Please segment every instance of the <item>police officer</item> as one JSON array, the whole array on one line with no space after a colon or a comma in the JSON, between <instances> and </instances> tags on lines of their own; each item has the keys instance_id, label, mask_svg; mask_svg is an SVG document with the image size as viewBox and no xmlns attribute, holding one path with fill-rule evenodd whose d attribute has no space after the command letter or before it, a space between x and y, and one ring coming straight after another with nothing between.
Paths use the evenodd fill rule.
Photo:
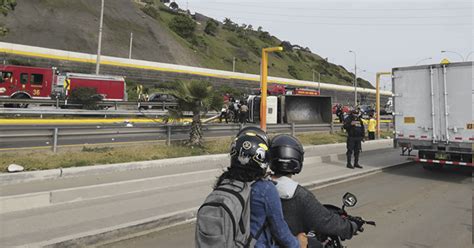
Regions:
<instances>
[{"instance_id":1,"label":"police officer","mask_svg":"<svg viewBox=\"0 0 474 248\"><path fill-rule=\"evenodd\" d=\"M347 150L346 154L347 158L347 168L353 169L355 168L363 168L359 163L359 154L361 150L361 143L365 136L365 131L363 122L357 109L356 109L351 112L350 116L347 117L344 122L344 129L346 129L347 135L347 140L346 142ZM352 153L354 153L354 166L351 163Z\"/></svg>"}]
</instances>

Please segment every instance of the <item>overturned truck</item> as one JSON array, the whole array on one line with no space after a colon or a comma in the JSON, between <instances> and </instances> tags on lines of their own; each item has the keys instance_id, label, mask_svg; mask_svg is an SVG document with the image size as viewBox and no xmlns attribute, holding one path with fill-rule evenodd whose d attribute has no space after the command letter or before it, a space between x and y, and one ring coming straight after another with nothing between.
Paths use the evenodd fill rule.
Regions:
<instances>
[{"instance_id":1,"label":"overturned truck","mask_svg":"<svg viewBox=\"0 0 474 248\"><path fill-rule=\"evenodd\" d=\"M332 121L332 104L331 97L327 96L314 96L292 95L282 95L278 96L267 96L267 124L288 124L292 123L299 124L330 124ZM248 98L249 110L249 121L255 123L260 123L260 106L261 96L251 96Z\"/></svg>"}]
</instances>

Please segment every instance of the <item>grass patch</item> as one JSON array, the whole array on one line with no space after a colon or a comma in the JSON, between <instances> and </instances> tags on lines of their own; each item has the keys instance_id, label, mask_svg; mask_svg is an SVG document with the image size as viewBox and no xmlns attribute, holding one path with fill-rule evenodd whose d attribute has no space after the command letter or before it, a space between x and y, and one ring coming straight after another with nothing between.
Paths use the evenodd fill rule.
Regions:
<instances>
[{"instance_id":1,"label":"grass patch","mask_svg":"<svg viewBox=\"0 0 474 248\"><path fill-rule=\"evenodd\" d=\"M221 138L205 141L204 147L197 147L191 148L180 143L175 143L170 146L162 144L147 144L119 147L84 147L79 151L62 151L55 154L51 152L40 151L26 152L2 153L0 159L0 171L6 171L8 165L14 163L25 167L27 171L61 168L86 166L91 165L121 163L127 162L153 160L169 158L192 156L228 153L232 137ZM345 142L346 138L345 134L341 132L337 132L333 134L325 133L311 133L297 134L298 139L305 145L315 145L339 143ZM382 137L391 136L391 132L386 131L382 133Z\"/></svg>"}]
</instances>

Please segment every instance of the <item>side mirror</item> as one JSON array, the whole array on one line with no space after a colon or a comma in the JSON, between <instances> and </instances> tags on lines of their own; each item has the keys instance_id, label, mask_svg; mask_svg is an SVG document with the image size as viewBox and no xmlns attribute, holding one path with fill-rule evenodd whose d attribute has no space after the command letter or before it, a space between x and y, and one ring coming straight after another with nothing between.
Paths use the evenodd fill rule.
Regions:
<instances>
[{"instance_id":1,"label":"side mirror","mask_svg":"<svg viewBox=\"0 0 474 248\"><path fill-rule=\"evenodd\" d=\"M345 195L344 193L343 200L343 205L347 207L352 207L356 205L357 201L357 200L356 196L348 192Z\"/></svg>"}]
</instances>

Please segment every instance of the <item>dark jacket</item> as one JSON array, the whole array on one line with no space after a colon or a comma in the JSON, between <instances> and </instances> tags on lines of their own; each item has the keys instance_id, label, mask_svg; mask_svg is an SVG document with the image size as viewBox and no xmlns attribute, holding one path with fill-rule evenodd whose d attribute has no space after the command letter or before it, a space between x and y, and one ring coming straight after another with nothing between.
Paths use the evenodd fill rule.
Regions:
<instances>
[{"instance_id":1,"label":"dark jacket","mask_svg":"<svg viewBox=\"0 0 474 248\"><path fill-rule=\"evenodd\" d=\"M349 115L344 121L344 128L347 132L348 133L348 137L358 138L362 138L365 137L365 130L364 125L362 121L359 117L354 117L353 115Z\"/></svg>"},{"instance_id":2,"label":"dark jacket","mask_svg":"<svg viewBox=\"0 0 474 248\"><path fill-rule=\"evenodd\" d=\"M350 239L353 234L353 230L357 228L356 224L333 213L326 209L315 197L311 192L302 186L298 185L293 196L288 199L282 199L282 205L285 219L294 235L303 232L315 231L317 233L328 235L336 235L344 239Z\"/></svg>"}]
</instances>

